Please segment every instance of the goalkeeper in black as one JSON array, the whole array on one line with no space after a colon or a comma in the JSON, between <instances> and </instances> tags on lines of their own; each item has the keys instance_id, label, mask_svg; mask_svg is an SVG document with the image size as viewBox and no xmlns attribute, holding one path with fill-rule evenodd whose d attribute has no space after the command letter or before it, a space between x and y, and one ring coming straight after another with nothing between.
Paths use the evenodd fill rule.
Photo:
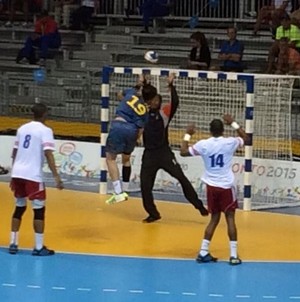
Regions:
<instances>
[{"instance_id":1,"label":"goalkeeper in black","mask_svg":"<svg viewBox=\"0 0 300 302\"><path fill-rule=\"evenodd\" d=\"M151 104L149 110L148 120L145 125L143 135L144 151L142 159L141 174L141 187L143 206L149 216L142 221L146 223L150 223L160 219L161 217L155 205L152 191L158 169L162 169L178 180L182 187L186 199L198 210L199 210L202 216L207 216L208 212L199 198L195 190L190 182L184 174L169 145L168 132L168 128L171 121L175 114L179 104L179 99L175 88L173 85L174 75L170 74L167 80L171 94L171 101L169 106L162 108L162 98L159 94Z\"/></svg>"}]
</instances>

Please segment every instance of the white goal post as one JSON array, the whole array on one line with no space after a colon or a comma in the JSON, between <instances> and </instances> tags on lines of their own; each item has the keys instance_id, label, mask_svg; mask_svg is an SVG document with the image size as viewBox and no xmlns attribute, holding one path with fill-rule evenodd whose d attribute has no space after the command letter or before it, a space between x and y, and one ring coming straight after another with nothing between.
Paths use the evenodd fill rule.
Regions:
<instances>
[{"instance_id":1,"label":"white goal post","mask_svg":"<svg viewBox=\"0 0 300 302\"><path fill-rule=\"evenodd\" d=\"M196 124L199 133L193 137L195 141L209 136L209 122L215 118L222 118L224 113L230 113L245 129L251 139L242 151L238 151L232 168L238 179L239 198L243 203L243 209L248 210L255 208L291 205L299 204L300 197L292 195L296 187L295 180L298 171L294 167L292 158L291 117L291 101L293 85L295 77L287 76L210 72L191 70L174 70L154 68L135 68L113 67L108 66L103 68L101 108L101 153L100 194L107 194L107 170L105 160L105 145L110 120L113 118L117 104L116 94L121 90L135 85L139 75L143 73L151 75L151 83L156 86L164 101L169 101L169 94L166 82L166 76L171 72L176 73L175 84L180 100L179 108L169 128L170 143L173 150L178 149L187 124L191 122ZM232 129L226 128L225 135L235 135ZM205 199L205 193L202 189L196 188L201 197Z\"/></svg>"}]
</instances>

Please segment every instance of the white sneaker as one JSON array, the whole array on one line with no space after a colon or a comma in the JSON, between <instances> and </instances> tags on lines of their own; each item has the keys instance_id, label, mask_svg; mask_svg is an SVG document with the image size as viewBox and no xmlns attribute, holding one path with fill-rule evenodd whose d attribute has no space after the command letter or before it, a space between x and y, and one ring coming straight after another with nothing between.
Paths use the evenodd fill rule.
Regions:
<instances>
[{"instance_id":1,"label":"white sneaker","mask_svg":"<svg viewBox=\"0 0 300 302\"><path fill-rule=\"evenodd\" d=\"M7 27L12 27L13 25L13 23L9 21L7 21L4 26Z\"/></svg>"}]
</instances>

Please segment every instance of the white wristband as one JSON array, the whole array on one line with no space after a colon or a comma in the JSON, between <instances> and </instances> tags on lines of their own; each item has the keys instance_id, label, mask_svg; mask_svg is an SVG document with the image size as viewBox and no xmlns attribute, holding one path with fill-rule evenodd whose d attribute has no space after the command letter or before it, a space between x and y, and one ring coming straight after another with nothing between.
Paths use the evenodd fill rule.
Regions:
<instances>
[{"instance_id":1,"label":"white wristband","mask_svg":"<svg viewBox=\"0 0 300 302\"><path fill-rule=\"evenodd\" d=\"M189 140L190 142L191 136L191 135L187 133L184 135L184 136L183 140L188 142Z\"/></svg>"},{"instance_id":2,"label":"white wristband","mask_svg":"<svg viewBox=\"0 0 300 302\"><path fill-rule=\"evenodd\" d=\"M236 122L235 121L231 123L231 127L236 130L240 129L240 125Z\"/></svg>"}]
</instances>

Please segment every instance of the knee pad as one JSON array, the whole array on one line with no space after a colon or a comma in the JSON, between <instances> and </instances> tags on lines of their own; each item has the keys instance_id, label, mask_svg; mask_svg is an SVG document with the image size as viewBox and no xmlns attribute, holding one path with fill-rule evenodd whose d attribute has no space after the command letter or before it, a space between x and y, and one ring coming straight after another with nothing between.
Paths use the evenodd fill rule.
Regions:
<instances>
[{"instance_id":1,"label":"knee pad","mask_svg":"<svg viewBox=\"0 0 300 302\"><path fill-rule=\"evenodd\" d=\"M38 209L34 209L34 220L44 220L45 216L45 207Z\"/></svg>"},{"instance_id":2,"label":"knee pad","mask_svg":"<svg viewBox=\"0 0 300 302\"><path fill-rule=\"evenodd\" d=\"M13 216L13 218L21 220L23 215L26 210L26 206L22 207L16 206Z\"/></svg>"}]
</instances>

